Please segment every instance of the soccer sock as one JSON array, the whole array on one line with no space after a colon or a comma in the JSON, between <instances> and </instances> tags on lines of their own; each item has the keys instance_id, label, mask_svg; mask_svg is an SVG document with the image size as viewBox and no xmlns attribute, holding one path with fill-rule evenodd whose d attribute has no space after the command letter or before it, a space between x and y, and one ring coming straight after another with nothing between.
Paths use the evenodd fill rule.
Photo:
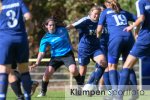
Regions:
<instances>
[{"instance_id":1,"label":"soccer sock","mask_svg":"<svg viewBox=\"0 0 150 100\"><path fill-rule=\"evenodd\" d=\"M29 72L25 72L27 73L22 73L21 75L21 79L24 90L24 95L26 100L31 100L31 95L30 97L31 89L32 85L31 87L32 84L31 79Z\"/></svg>"},{"instance_id":2,"label":"soccer sock","mask_svg":"<svg viewBox=\"0 0 150 100\"><path fill-rule=\"evenodd\" d=\"M41 91L42 93L46 93L47 92L47 88L49 81L47 82L42 80L42 86Z\"/></svg>"},{"instance_id":3,"label":"soccer sock","mask_svg":"<svg viewBox=\"0 0 150 100\"><path fill-rule=\"evenodd\" d=\"M118 91L124 92L124 91L126 87L125 85L128 83L129 79L130 69L128 68L123 68L120 74L120 78L118 87ZM124 96L122 95L118 95L118 97L122 98Z\"/></svg>"},{"instance_id":4,"label":"soccer sock","mask_svg":"<svg viewBox=\"0 0 150 100\"><path fill-rule=\"evenodd\" d=\"M81 82L81 77L79 73L76 77L75 75L74 77L77 83L77 85L83 85Z\"/></svg>"},{"instance_id":5,"label":"soccer sock","mask_svg":"<svg viewBox=\"0 0 150 100\"><path fill-rule=\"evenodd\" d=\"M109 78L112 88L112 90L117 90L118 80L118 75L117 70L112 70L110 71L109 72Z\"/></svg>"},{"instance_id":6,"label":"soccer sock","mask_svg":"<svg viewBox=\"0 0 150 100\"><path fill-rule=\"evenodd\" d=\"M109 90L111 89L111 86L109 78L109 72L104 72L103 76L104 82L106 86L106 89Z\"/></svg>"},{"instance_id":7,"label":"soccer sock","mask_svg":"<svg viewBox=\"0 0 150 100\"><path fill-rule=\"evenodd\" d=\"M85 76L81 76L81 84L83 84L84 86Z\"/></svg>"},{"instance_id":8,"label":"soccer sock","mask_svg":"<svg viewBox=\"0 0 150 100\"><path fill-rule=\"evenodd\" d=\"M96 85L98 85L100 79L104 72L105 68L104 68L97 64L97 66L95 72L95 76L93 84Z\"/></svg>"},{"instance_id":9,"label":"soccer sock","mask_svg":"<svg viewBox=\"0 0 150 100\"><path fill-rule=\"evenodd\" d=\"M88 84L92 84L94 81L95 75L95 71L93 71L90 75L89 79L87 83Z\"/></svg>"},{"instance_id":10,"label":"soccer sock","mask_svg":"<svg viewBox=\"0 0 150 100\"><path fill-rule=\"evenodd\" d=\"M8 74L6 73L0 73L0 100L6 100L6 96L8 84Z\"/></svg>"},{"instance_id":11,"label":"soccer sock","mask_svg":"<svg viewBox=\"0 0 150 100\"><path fill-rule=\"evenodd\" d=\"M16 80L15 82L10 83L12 89L16 95L18 97L23 96L23 94L21 90L21 88L20 81Z\"/></svg>"},{"instance_id":12,"label":"soccer sock","mask_svg":"<svg viewBox=\"0 0 150 100\"><path fill-rule=\"evenodd\" d=\"M134 86L131 86L132 90L137 90L137 83L135 71L132 69L130 69L130 76L129 74L130 80L130 84Z\"/></svg>"}]
</instances>

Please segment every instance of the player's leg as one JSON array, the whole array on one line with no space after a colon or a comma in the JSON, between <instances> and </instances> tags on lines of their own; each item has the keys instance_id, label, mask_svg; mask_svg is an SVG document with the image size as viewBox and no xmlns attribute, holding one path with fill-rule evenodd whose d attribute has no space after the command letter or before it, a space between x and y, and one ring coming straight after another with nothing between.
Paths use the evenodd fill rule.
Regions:
<instances>
[{"instance_id":1,"label":"player's leg","mask_svg":"<svg viewBox=\"0 0 150 100\"><path fill-rule=\"evenodd\" d=\"M8 75L10 71L10 65L0 65L0 100L6 100L6 96L8 84Z\"/></svg>"},{"instance_id":2,"label":"player's leg","mask_svg":"<svg viewBox=\"0 0 150 100\"><path fill-rule=\"evenodd\" d=\"M24 96L21 89L21 77L19 72L17 70L16 72L17 64L16 62L13 58L12 69L12 70L10 74L9 75L9 82L11 87L13 91L16 95L19 100L24 100Z\"/></svg>"},{"instance_id":3,"label":"player's leg","mask_svg":"<svg viewBox=\"0 0 150 100\"><path fill-rule=\"evenodd\" d=\"M9 82L11 86L12 89L16 95L19 100L24 100L24 96L21 89L21 83L20 76L19 72L12 70L10 74L9 75Z\"/></svg>"},{"instance_id":4,"label":"player's leg","mask_svg":"<svg viewBox=\"0 0 150 100\"><path fill-rule=\"evenodd\" d=\"M96 63L95 77L94 80L93 84L96 85L98 85L99 81L102 76L107 65L106 58L105 57L100 50L97 50L94 54L94 60Z\"/></svg>"},{"instance_id":5,"label":"player's leg","mask_svg":"<svg viewBox=\"0 0 150 100\"><path fill-rule=\"evenodd\" d=\"M131 68L132 70L132 68L136 62L137 60L137 58L131 55L130 54L127 58L125 63L124 63L122 71L121 71L119 83L118 90L119 91L123 92L125 89L125 85L129 82L130 70ZM121 95L119 95L119 99L122 100L123 96Z\"/></svg>"},{"instance_id":6,"label":"player's leg","mask_svg":"<svg viewBox=\"0 0 150 100\"><path fill-rule=\"evenodd\" d=\"M16 56L18 71L20 72L22 85L23 86L25 99L30 100L31 98L31 94L30 96L31 92L32 82L31 77L29 71L28 64L29 54L29 50L28 43L26 38L24 38L21 42L17 41L15 41L19 43L15 43L16 46L15 47L16 53L17 51Z\"/></svg>"},{"instance_id":7,"label":"player's leg","mask_svg":"<svg viewBox=\"0 0 150 100\"><path fill-rule=\"evenodd\" d=\"M11 43L10 41L6 41L9 39L5 38L7 36L4 36L1 34L3 37L4 38L0 39L0 51L1 49L0 53L0 57L1 55L0 60L0 100L6 100L7 89L8 85L8 76L11 70L11 64L12 56L12 52L10 47Z\"/></svg>"},{"instance_id":8,"label":"player's leg","mask_svg":"<svg viewBox=\"0 0 150 100\"><path fill-rule=\"evenodd\" d=\"M124 41L123 42L123 37L115 37L113 38L112 38L108 41L110 41L108 45L108 60L109 74L109 79L112 87L112 91L116 91L118 86L117 87L118 83L118 74L117 70L118 62L122 49Z\"/></svg>"},{"instance_id":9,"label":"player's leg","mask_svg":"<svg viewBox=\"0 0 150 100\"><path fill-rule=\"evenodd\" d=\"M57 69L62 65L63 65L63 61L62 63L59 58L51 58L50 63L49 61L49 65L46 69L44 73L41 86L41 90L39 94L38 93L37 97L41 97L46 96L47 89L49 81L50 78Z\"/></svg>"},{"instance_id":10,"label":"player's leg","mask_svg":"<svg viewBox=\"0 0 150 100\"><path fill-rule=\"evenodd\" d=\"M130 53L127 58L123 66L123 68L121 72L120 77L118 89L118 91L124 91L125 87L125 86L127 83L129 79L130 73L130 69L132 69L135 64L137 60L137 57L141 57L143 56L150 55L149 48L150 50L150 43L144 44L143 45L144 40L143 42L139 41L138 42L139 37L136 42L130 52ZM120 94L119 99L121 99L124 97L121 95Z\"/></svg>"},{"instance_id":11,"label":"player's leg","mask_svg":"<svg viewBox=\"0 0 150 100\"><path fill-rule=\"evenodd\" d=\"M18 64L18 71L20 72L22 85L23 86L25 99L30 100L31 98L30 93L31 95L31 88L32 84L31 77L29 72L28 63L22 63ZM28 80L28 81L27 82L27 80Z\"/></svg>"},{"instance_id":12,"label":"player's leg","mask_svg":"<svg viewBox=\"0 0 150 100\"><path fill-rule=\"evenodd\" d=\"M41 90L37 97L41 97L46 96L47 89L49 82L50 77L52 76L55 71L55 70L52 66L48 66L45 71L42 79Z\"/></svg>"},{"instance_id":13,"label":"player's leg","mask_svg":"<svg viewBox=\"0 0 150 100\"><path fill-rule=\"evenodd\" d=\"M106 87L107 90L111 90L111 84L109 78L109 68L107 67L104 72L103 77L104 83Z\"/></svg>"},{"instance_id":14,"label":"player's leg","mask_svg":"<svg viewBox=\"0 0 150 100\"><path fill-rule=\"evenodd\" d=\"M70 69L69 70L72 74L77 83L77 85L83 85L83 83L81 81L81 76L80 75L77 67L76 64L73 52L72 51L68 53L67 52L67 56L61 58L62 62L63 61L65 65L66 66Z\"/></svg>"}]
</instances>

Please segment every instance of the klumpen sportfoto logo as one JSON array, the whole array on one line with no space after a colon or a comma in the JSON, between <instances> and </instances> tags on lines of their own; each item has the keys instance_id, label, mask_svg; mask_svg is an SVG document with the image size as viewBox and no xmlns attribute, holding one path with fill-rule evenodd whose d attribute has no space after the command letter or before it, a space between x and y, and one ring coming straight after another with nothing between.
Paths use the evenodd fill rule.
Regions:
<instances>
[{"instance_id":1,"label":"klumpen sportfoto logo","mask_svg":"<svg viewBox=\"0 0 150 100\"><path fill-rule=\"evenodd\" d=\"M108 90L106 88L104 89L99 89L99 88L98 86L88 87L85 88L84 86L78 87L80 86L78 86L71 88L67 89L68 95L72 96L83 95L83 96L86 95L95 96L93 95L98 96L100 95L105 96L109 96L107 95L114 96L119 96L117 95L124 96L132 96L134 95L137 96L135 95L142 96L146 95L145 90L141 90L137 88L132 89L131 87L129 88L124 89L120 90L118 88L115 90L112 89Z\"/></svg>"},{"instance_id":2,"label":"klumpen sportfoto logo","mask_svg":"<svg viewBox=\"0 0 150 100\"><path fill-rule=\"evenodd\" d=\"M112 96L119 95L127 96L132 95L145 95L145 91L143 90L125 90L127 91L119 90L88 90L74 89L70 89L70 95L93 95L91 96L96 95L108 95Z\"/></svg>"}]
</instances>

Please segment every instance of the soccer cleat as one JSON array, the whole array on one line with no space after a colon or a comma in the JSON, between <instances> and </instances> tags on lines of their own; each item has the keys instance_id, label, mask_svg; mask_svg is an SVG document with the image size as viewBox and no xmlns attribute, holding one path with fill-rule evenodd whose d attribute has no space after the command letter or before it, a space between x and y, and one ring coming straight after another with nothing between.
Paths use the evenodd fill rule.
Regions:
<instances>
[{"instance_id":1,"label":"soccer cleat","mask_svg":"<svg viewBox=\"0 0 150 100\"><path fill-rule=\"evenodd\" d=\"M42 97L46 96L46 93L44 93L40 92L37 96L38 97Z\"/></svg>"},{"instance_id":2,"label":"soccer cleat","mask_svg":"<svg viewBox=\"0 0 150 100\"><path fill-rule=\"evenodd\" d=\"M31 91L31 97L35 92L35 91L39 84L39 82L35 81L33 81Z\"/></svg>"}]
</instances>

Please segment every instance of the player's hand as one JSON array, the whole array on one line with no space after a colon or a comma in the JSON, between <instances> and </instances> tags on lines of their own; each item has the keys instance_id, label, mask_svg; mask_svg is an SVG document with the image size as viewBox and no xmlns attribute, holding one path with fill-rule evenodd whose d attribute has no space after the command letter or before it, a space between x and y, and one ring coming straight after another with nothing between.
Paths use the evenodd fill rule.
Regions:
<instances>
[{"instance_id":1,"label":"player's hand","mask_svg":"<svg viewBox=\"0 0 150 100\"><path fill-rule=\"evenodd\" d=\"M39 65L35 63L36 64L34 64L30 66L29 67L30 71L32 71L34 69Z\"/></svg>"},{"instance_id":2,"label":"player's hand","mask_svg":"<svg viewBox=\"0 0 150 100\"><path fill-rule=\"evenodd\" d=\"M131 25L129 26L123 29L125 30L122 31L127 31L128 32L132 30L133 28L133 26Z\"/></svg>"}]
</instances>

